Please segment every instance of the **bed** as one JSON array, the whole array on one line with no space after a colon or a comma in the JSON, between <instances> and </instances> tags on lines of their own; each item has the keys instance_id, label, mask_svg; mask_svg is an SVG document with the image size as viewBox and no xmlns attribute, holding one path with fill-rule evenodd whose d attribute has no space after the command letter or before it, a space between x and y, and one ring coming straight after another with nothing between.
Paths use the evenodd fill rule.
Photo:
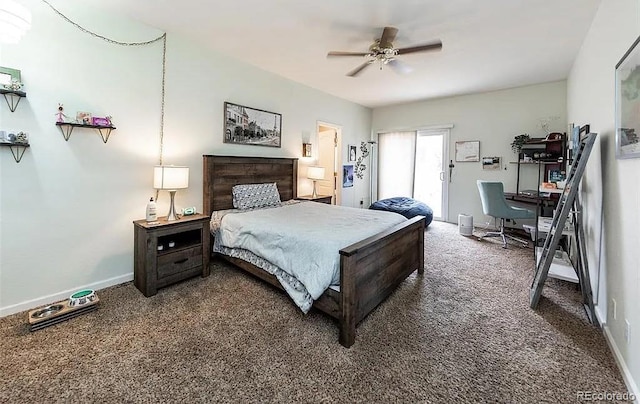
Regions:
<instances>
[{"instance_id":1,"label":"bed","mask_svg":"<svg viewBox=\"0 0 640 404\"><path fill-rule=\"evenodd\" d=\"M355 343L356 325L386 298L407 277L416 270L422 275L424 268L424 240L425 218L417 215L379 233L341 249L339 253L340 270L339 277L339 290L329 288L313 302L313 307L336 319L339 324L339 343L347 348ZM203 155L203 205L204 213L210 216L214 212L233 208L232 193L233 185L276 182L282 201L296 199L297 195L298 161L294 158L271 158ZM276 277L251 263L236 257L215 253L213 258L219 258L225 260L280 289L284 290Z\"/></svg>"}]
</instances>

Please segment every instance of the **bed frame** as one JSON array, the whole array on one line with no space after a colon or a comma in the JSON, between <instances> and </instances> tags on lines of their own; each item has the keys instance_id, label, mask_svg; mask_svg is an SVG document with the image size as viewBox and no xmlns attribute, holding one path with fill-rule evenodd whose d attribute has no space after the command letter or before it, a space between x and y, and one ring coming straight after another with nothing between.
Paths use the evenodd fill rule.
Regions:
<instances>
[{"instance_id":1,"label":"bed frame","mask_svg":"<svg viewBox=\"0 0 640 404\"><path fill-rule=\"evenodd\" d=\"M313 307L338 320L340 328L339 343L348 348L355 342L356 325L390 294L394 291L399 284L417 269L419 274L424 273L424 240L425 220L424 216L417 216L378 234L363 240L340 250L340 293L328 288L319 299L314 302ZM296 199L297 195L298 161L294 158L270 158L203 155L203 208L205 214L211 215L212 211L232 208L232 186L239 184L276 182L282 200ZM215 253L215 258L219 257L271 284L278 288L283 289L275 276L243 260Z\"/></svg>"}]
</instances>

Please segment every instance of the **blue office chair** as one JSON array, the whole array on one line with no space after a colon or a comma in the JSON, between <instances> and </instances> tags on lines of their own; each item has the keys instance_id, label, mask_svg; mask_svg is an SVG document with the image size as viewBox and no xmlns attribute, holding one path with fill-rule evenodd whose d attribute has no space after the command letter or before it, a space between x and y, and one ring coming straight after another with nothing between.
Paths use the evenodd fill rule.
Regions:
<instances>
[{"instance_id":1,"label":"blue office chair","mask_svg":"<svg viewBox=\"0 0 640 404\"><path fill-rule=\"evenodd\" d=\"M484 214L500 219L500 227L498 232L487 232L481 239L485 237L501 237L503 241L503 248L507 248L507 237L521 243L525 246L528 245L528 241L515 237L504 232L504 225L505 219L510 219L515 221L514 219L535 219L535 212L527 209L515 207L508 204L504 196L504 188L502 182L494 182L477 180L477 184L479 191Z\"/></svg>"}]
</instances>

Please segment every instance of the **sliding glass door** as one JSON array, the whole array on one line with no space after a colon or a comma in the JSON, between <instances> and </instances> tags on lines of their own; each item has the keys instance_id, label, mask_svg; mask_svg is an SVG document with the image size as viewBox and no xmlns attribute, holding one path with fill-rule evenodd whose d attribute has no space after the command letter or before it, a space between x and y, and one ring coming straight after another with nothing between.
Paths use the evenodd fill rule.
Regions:
<instances>
[{"instance_id":1,"label":"sliding glass door","mask_svg":"<svg viewBox=\"0 0 640 404\"><path fill-rule=\"evenodd\" d=\"M407 196L411 197L413 193L415 146L416 132L398 132L394 133L384 133L379 135L378 160L378 199L383 199L400 196Z\"/></svg>"},{"instance_id":2,"label":"sliding glass door","mask_svg":"<svg viewBox=\"0 0 640 404\"><path fill-rule=\"evenodd\" d=\"M379 133L378 172L378 200L398 196L408 196L423 202L433 209L434 219L446 221L447 215L448 176L446 170L448 150L447 151L449 129L431 129L409 132Z\"/></svg>"}]
</instances>

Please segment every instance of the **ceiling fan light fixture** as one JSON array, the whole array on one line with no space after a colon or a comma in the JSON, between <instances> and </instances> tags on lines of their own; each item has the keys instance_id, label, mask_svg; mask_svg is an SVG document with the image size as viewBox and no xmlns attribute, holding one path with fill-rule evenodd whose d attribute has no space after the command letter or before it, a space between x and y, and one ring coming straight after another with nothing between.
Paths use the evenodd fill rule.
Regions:
<instances>
[{"instance_id":1,"label":"ceiling fan light fixture","mask_svg":"<svg viewBox=\"0 0 640 404\"><path fill-rule=\"evenodd\" d=\"M379 48L379 41L376 41L370 48L370 53L366 57L370 63L378 62L381 71L383 66L394 60L398 52L395 48L391 47L387 48Z\"/></svg>"},{"instance_id":2,"label":"ceiling fan light fixture","mask_svg":"<svg viewBox=\"0 0 640 404\"><path fill-rule=\"evenodd\" d=\"M395 56L418 52L442 50L442 43L438 41L426 44L402 48L395 48L393 42L397 35L398 29L393 27L385 27L382 34L381 38L375 40L369 47L368 52L361 53L357 52L331 51L327 54L327 57L342 56L364 56L366 60L363 64L346 74L350 77L354 77L362 72L368 65L378 62L381 71L385 65L389 64L396 72L404 74L411 72L411 68L400 62Z\"/></svg>"}]
</instances>

